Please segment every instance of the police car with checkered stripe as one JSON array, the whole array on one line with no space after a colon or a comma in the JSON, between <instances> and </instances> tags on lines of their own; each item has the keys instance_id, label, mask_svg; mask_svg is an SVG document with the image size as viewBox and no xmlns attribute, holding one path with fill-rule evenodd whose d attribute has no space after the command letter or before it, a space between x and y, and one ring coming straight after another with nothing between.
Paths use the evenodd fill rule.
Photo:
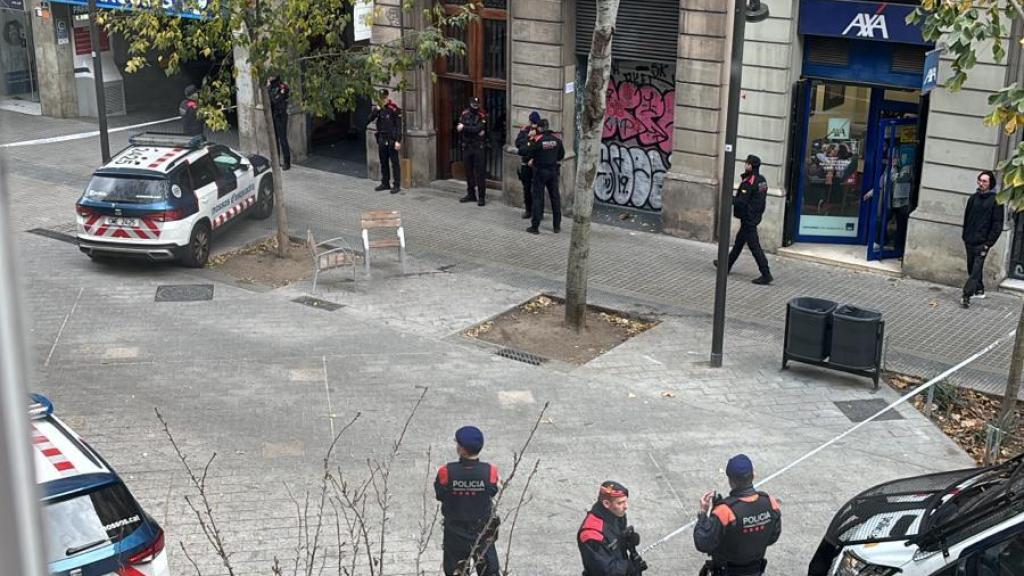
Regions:
<instances>
[{"instance_id":1,"label":"police car with checkered stripe","mask_svg":"<svg viewBox=\"0 0 1024 576\"><path fill-rule=\"evenodd\" d=\"M189 267L202 267L207 263L212 236L244 214L262 220L271 215L274 204L272 176L268 159L258 155L246 156L226 146L206 141L204 137L150 132L133 136L128 147L95 172L76 206L78 243L81 251L93 258L111 256L134 256L156 261L180 261Z\"/></svg>"},{"instance_id":2,"label":"police car with checkered stripe","mask_svg":"<svg viewBox=\"0 0 1024 576\"><path fill-rule=\"evenodd\" d=\"M43 395L30 394L29 408L35 472L42 496L45 552L50 574L57 576L167 576L169 571L163 530L139 505L121 479L105 460L53 413L53 404Z\"/></svg>"}]
</instances>

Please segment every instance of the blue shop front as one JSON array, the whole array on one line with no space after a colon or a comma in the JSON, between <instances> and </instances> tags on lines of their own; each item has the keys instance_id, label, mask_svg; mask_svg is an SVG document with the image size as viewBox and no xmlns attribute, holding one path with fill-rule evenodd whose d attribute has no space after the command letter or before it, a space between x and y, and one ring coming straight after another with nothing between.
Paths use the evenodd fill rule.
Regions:
<instances>
[{"instance_id":1,"label":"blue shop front","mask_svg":"<svg viewBox=\"0 0 1024 576\"><path fill-rule=\"evenodd\" d=\"M910 213L916 208L928 103L927 93L937 74L937 53L923 40L920 28L905 22L917 3L867 2L844 0L801 0L798 29L803 45L802 71L794 103L795 130L789 157L789 197L785 243L801 242L862 245L866 260L896 259L903 256Z\"/></svg>"}]
</instances>

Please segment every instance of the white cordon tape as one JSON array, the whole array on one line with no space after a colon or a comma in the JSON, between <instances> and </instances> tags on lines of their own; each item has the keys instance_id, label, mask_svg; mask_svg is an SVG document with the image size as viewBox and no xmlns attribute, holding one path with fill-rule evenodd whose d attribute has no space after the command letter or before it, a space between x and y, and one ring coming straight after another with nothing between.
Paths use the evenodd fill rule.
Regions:
<instances>
[{"instance_id":1,"label":"white cordon tape","mask_svg":"<svg viewBox=\"0 0 1024 576\"><path fill-rule=\"evenodd\" d=\"M909 392L865 420L858 423L844 432L815 448L769 476L758 482L757 486L763 485L780 476L821 451L844 438L880 416L924 391L993 350L1007 340L1015 336L1017 330L1014 330L993 342L980 351ZM646 546L640 552L644 554L693 527L698 521L691 521L658 540Z\"/></svg>"},{"instance_id":2,"label":"white cordon tape","mask_svg":"<svg viewBox=\"0 0 1024 576\"><path fill-rule=\"evenodd\" d=\"M93 131L39 139L0 144L0 148L11 148L56 143L90 138L100 136L100 131ZM107 133L113 133L132 130L165 123L173 121L180 120L180 115L175 117L159 120L128 126L109 129Z\"/></svg>"}]
</instances>

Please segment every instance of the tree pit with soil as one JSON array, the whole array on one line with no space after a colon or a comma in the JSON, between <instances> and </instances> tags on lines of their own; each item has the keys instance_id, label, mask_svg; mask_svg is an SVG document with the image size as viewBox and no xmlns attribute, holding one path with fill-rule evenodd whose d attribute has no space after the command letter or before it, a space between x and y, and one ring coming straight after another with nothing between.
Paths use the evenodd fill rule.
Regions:
<instances>
[{"instance_id":1,"label":"tree pit with soil","mask_svg":"<svg viewBox=\"0 0 1024 576\"><path fill-rule=\"evenodd\" d=\"M614 310L589 305L586 314L586 328L578 334L564 323L565 304L563 299L549 295L540 295L464 332L466 336L549 359L577 365L582 365L657 325L658 321L642 318Z\"/></svg>"},{"instance_id":2,"label":"tree pit with soil","mask_svg":"<svg viewBox=\"0 0 1024 576\"><path fill-rule=\"evenodd\" d=\"M313 264L309 249L305 244L292 240L287 258L279 258L277 254L278 244L276 237L270 237L266 239L251 243L239 249L210 258L207 267L229 275L241 283L261 285L278 288L311 278L313 273Z\"/></svg>"}]
</instances>

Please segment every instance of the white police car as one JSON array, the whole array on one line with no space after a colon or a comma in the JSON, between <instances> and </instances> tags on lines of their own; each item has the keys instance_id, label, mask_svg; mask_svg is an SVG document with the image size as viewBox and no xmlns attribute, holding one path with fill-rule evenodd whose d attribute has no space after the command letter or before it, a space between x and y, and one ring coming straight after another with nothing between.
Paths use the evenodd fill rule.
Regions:
<instances>
[{"instance_id":1,"label":"white police car","mask_svg":"<svg viewBox=\"0 0 1024 576\"><path fill-rule=\"evenodd\" d=\"M838 576L1024 576L1024 458L1023 454L998 466L953 471L898 480L873 487L848 502L834 518L812 564L809 575L827 574Z\"/></svg>"},{"instance_id":2,"label":"white police car","mask_svg":"<svg viewBox=\"0 0 1024 576\"><path fill-rule=\"evenodd\" d=\"M96 171L76 205L78 243L81 251L94 258L100 256L135 256L157 261L179 260L189 267L203 267L208 259L212 234L245 213L260 220L271 216L274 204L272 178L268 159L258 155L245 156L223 145L208 142L201 136L159 133L144 133L130 138L130 145L107 164Z\"/></svg>"},{"instance_id":3,"label":"white police car","mask_svg":"<svg viewBox=\"0 0 1024 576\"><path fill-rule=\"evenodd\" d=\"M55 576L167 576L169 572L163 530L138 504L120 478L103 458L53 414L53 405L46 397L31 393L29 408L36 478L42 495L45 553L50 573Z\"/></svg>"}]
</instances>

